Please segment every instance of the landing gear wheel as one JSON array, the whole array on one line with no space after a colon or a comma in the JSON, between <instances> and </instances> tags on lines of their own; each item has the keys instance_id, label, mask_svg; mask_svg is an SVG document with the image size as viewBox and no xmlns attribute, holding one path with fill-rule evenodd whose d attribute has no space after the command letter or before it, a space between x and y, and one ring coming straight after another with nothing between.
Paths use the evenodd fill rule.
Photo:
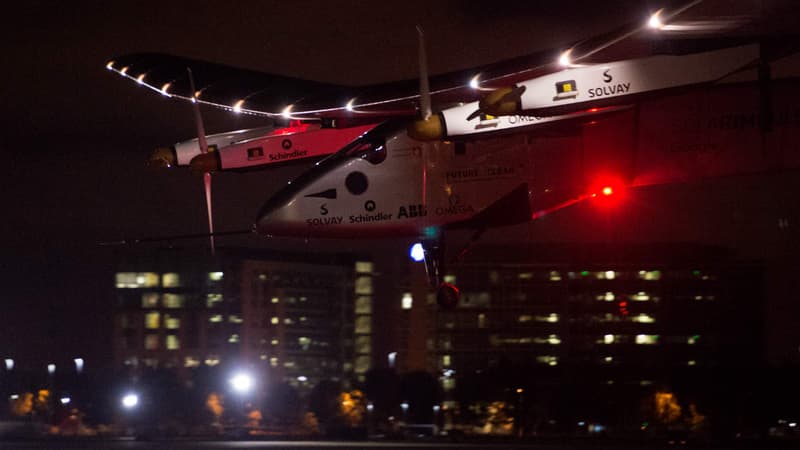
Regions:
<instances>
[{"instance_id":1,"label":"landing gear wheel","mask_svg":"<svg viewBox=\"0 0 800 450\"><path fill-rule=\"evenodd\" d=\"M443 282L438 287L436 295L438 305L443 309L452 309L456 307L460 298L460 293L458 288L454 285L449 283Z\"/></svg>"}]
</instances>

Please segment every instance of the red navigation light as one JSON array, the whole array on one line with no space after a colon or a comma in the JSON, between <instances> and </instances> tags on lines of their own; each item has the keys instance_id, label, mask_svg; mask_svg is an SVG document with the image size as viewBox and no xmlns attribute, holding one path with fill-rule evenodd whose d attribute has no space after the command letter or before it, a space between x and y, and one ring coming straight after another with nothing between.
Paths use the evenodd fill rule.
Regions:
<instances>
[{"instance_id":1,"label":"red navigation light","mask_svg":"<svg viewBox=\"0 0 800 450\"><path fill-rule=\"evenodd\" d=\"M589 185L588 194L591 197L600 205L611 207L616 205L623 201L625 183L618 177L603 176L597 178Z\"/></svg>"}]
</instances>

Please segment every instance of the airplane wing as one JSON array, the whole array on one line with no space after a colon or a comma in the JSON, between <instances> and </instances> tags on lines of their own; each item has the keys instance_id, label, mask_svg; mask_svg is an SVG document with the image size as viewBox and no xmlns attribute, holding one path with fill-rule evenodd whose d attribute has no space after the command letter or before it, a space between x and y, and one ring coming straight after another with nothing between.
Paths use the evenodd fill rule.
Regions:
<instances>
[{"instance_id":1,"label":"airplane wing","mask_svg":"<svg viewBox=\"0 0 800 450\"><path fill-rule=\"evenodd\" d=\"M420 100L419 81L415 79L361 86L348 86L267 73L160 53L138 53L116 57L106 63L107 68L162 95L187 101L193 100L230 111L274 118L311 119L334 119L345 124L371 122L393 117L415 117L418 113ZM525 85L529 81L550 74L554 76L565 68L558 64L558 55L565 50L576 64L587 65L658 55L681 55L752 43L767 30L774 33L778 27L763 20L755 10L731 11L723 17L713 15L701 0L683 1L662 15L675 21L655 34L642 23L630 24L600 36L574 43L567 48L551 49L478 67L437 75L430 78L431 101L438 111L479 100L495 89L527 87L528 92L521 98L523 110L540 111L548 107L530 100L539 84ZM196 92L191 92L186 69L191 69L197 86ZM571 80L558 78L548 85ZM569 97L565 96L561 104L570 103Z\"/></svg>"}]
</instances>

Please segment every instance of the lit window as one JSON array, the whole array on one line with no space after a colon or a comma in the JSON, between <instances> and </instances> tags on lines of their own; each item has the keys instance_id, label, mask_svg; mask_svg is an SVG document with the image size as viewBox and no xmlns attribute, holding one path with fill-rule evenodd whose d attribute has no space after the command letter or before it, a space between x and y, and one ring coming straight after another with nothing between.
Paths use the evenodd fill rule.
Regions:
<instances>
[{"instance_id":1,"label":"lit window","mask_svg":"<svg viewBox=\"0 0 800 450\"><path fill-rule=\"evenodd\" d=\"M282 365L286 368L294 368L296 365L294 361L287 361Z\"/></svg>"},{"instance_id":2,"label":"lit window","mask_svg":"<svg viewBox=\"0 0 800 450\"><path fill-rule=\"evenodd\" d=\"M555 313L551 313L547 315L538 315L534 316L534 320L538 322L542 322L555 323L559 321L559 314Z\"/></svg>"},{"instance_id":3,"label":"lit window","mask_svg":"<svg viewBox=\"0 0 800 450\"><path fill-rule=\"evenodd\" d=\"M442 386L445 391L451 391L455 388L456 382L455 378L447 378L443 380L442 381Z\"/></svg>"},{"instance_id":4,"label":"lit window","mask_svg":"<svg viewBox=\"0 0 800 450\"><path fill-rule=\"evenodd\" d=\"M149 312L145 314L145 329L158 329L160 325L160 312Z\"/></svg>"},{"instance_id":5,"label":"lit window","mask_svg":"<svg viewBox=\"0 0 800 450\"><path fill-rule=\"evenodd\" d=\"M168 293L164 293L163 298L164 308L181 308L183 305L184 297L183 295Z\"/></svg>"},{"instance_id":6,"label":"lit window","mask_svg":"<svg viewBox=\"0 0 800 450\"><path fill-rule=\"evenodd\" d=\"M372 273L374 269L373 268L373 262L359 261L355 263L355 272L358 273Z\"/></svg>"},{"instance_id":7,"label":"lit window","mask_svg":"<svg viewBox=\"0 0 800 450\"><path fill-rule=\"evenodd\" d=\"M371 295L373 292L373 288L372 277L368 276L359 276L355 281L355 293L360 294Z\"/></svg>"},{"instance_id":8,"label":"lit window","mask_svg":"<svg viewBox=\"0 0 800 450\"><path fill-rule=\"evenodd\" d=\"M178 350L180 347L179 341L177 336L175 335L167 335L166 338L166 348L169 350Z\"/></svg>"},{"instance_id":9,"label":"lit window","mask_svg":"<svg viewBox=\"0 0 800 450\"><path fill-rule=\"evenodd\" d=\"M604 358L604 362L607 363L612 363L614 359L612 356L607 356L605 357Z\"/></svg>"},{"instance_id":10,"label":"lit window","mask_svg":"<svg viewBox=\"0 0 800 450\"><path fill-rule=\"evenodd\" d=\"M360 296L356 298L355 307L355 314L370 314L372 311L372 298L368 296Z\"/></svg>"},{"instance_id":11,"label":"lit window","mask_svg":"<svg viewBox=\"0 0 800 450\"><path fill-rule=\"evenodd\" d=\"M369 354L371 351L371 340L370 336L357 336L355 343L355 352L361 354ZM309 348L307 344L304 348L305 349Z\"/></svg>"},{"instance_id":12,"label":"lit window","mask_svg":"<svg viewBox=\"0 0 800 450\"><path fill-rule=\"evenodd\" d=\"M162 277L162 287L181 287L181 282L180 275L177 273L164 273Z\"/></svg>"},{"instance_id":13,"label":"lit window","mask_svg":"<svg viewBox=\"0 0 800 450\"><path fill-rule=\"evenodd\" d=\"M603 336L603 343L606 344L613 344L615 341L615 336L612 334L607 334Z\"/></svg>"},{"instance_id":14,"label":"lit window","mask_svg":"<svg viewBox=\"0 0 800 450\"><path fill-rule=\"evenodd\" d=\"M279 361L277 357L270 357L269 359L271 368L272 367L277 367L279 363Z\"/></svg>"},{"instance_id":15,"label":"lit window","mask_svg":"<svg viewBox=\"0 0 800 450\"><path fill-rule=\"evenodd\" d=\"M184 360L184 367L190 368L194 367L198 367L200 365L200 361L196 358L190 356L186 356Z\"/></svg>"},{"instance_id":16,"label":"lit window","mask_svg":"<svg viewBox=\"0 0 800 450\"><path fill-rule=\"evenodd\" d=\"M311 343L311 339L308 337L299 337L298 339L298 343L303 350L308 350L309 347Z\"/></svg>"},{"instance_id":17,"label":"lit window","mask_svg":"<svg viewBox=\"0 0 800 450\"><path fill-rule=\"evenodd\" d=\"M178 329L180 326L180 319L177 317L166 314L164 319L165 327L165 328L170 329Z\"/></svg>"},{"instance_id":18,"label":"lit window","mask_svg":"<svg viewBox=\"0 0 800 450\"><path fill-rule=\"evenodd\" d=\"M518 322L523 323L530 322L533 318L533 316L529 315L520 315L518 318Z\"/></svg>"},{"instance_id":19,"label":"lit window","mask_svg":"<svg viewBox=\"0 0 800 450\"><path fill-rule=\"evenodd\" d=\"M636 344L645 345L653 345L658 343L659 336L657 335L640 334L636 335L635 342Z\"/></svg>"},{"instance_id":20,"label":"lit window","mask_svg":"<svg viewBox=\"0 0 800 450\"><path fill-rule=\"evenodd\" d=\"M204 363L208 366L215 366L219 364L220 363L220 359L218 356L214 355L209 355L204 361Z\"/></svg>"},{"instance_id":21,"label":"lit window","mask_svg":"<svg viewBox=\"0 0 800 450\"><path fill-rule=\"evenodd\" d=\"M271 303L274 304L280 303L279 302L279 298L277 297L272 297L271 299Z\"/></svg>"},{"instance_id":22,"label":"lit window","mask_svg":"<svg viewBox=\"0 0 800 450\"><path fill-rule=\"evenodd\" d=\"M561 281L562 279L560 273L556 271L551 271L549 275L550 282L551 281Z\"/></svg>"},{"instance_id":23,"label":"lit window","mask_svg":"<svg viewBox=\"0 0 800 450\"><path fill-rule=\"evenodd\" d=\"M355 321L355 327L354 331L358 334L366 334L371 333L371 316L358 316Z\"/></svg>"},{"instance_id":24,"label":"lit window","mask_svg":"<svg viewBox=\"0 0 800 450\"><path fill-rule=\"evenodd\" d=\"M270 343L271 343L271 345L275 346L279 345L280 342L279 339L272 339Z\"/></svg>"},{"instance_id":25,"label":"lit window","mask_svg":"<svg viewBox=\"0 0 800 450\"><path fill-rule=\"evenodd\" d=\"M687 338L687 344L692 345L693 345L697 344L700 338L700 335L694 335Z\"/></svg>"},{"instance_id":26,"label":"lit window","mask_svg":"<svg viewBox=\"0 0 800 450\"><path fill-rule=\"evenodd\" d=\"M157 273L147 272L143 273L133 272L120 272L115 274L116 288L130 288L153 287L157 287L159 284L159 277Z\"/></svg>"},{"instance_id":27,"label":"lit window","mask_svg":"<svg viewBox=\"0 0 800 450\"><path fill-rule=\"evenodd\" d=\"M286 325L290 325L294 324L294 320L290 318L286 318L285 317L284 322Z\"/></svg>"},{"instance_id":28,"label":"lit window","mask_svg":"<svg viewBox=\"0 0 800 450\"><path fill-rule=\"evenodd\" d=\"M410 292L406 292L402 294L401 305L402 309L407 310L411 309L413 304L413 297L411 293Z\"/></svg>"},{"instance_id":29,"label":"lit window","mask_svg":"<svg viewBox=\"0 0 800 450\"><path fill-rule=\"evenodd\" d=\"M232 334L228 339L228 341L227 342L232 344L239 343L239 335L237 334Z\"/></svg>"},{"instance_id":30,"label":"lit window","mask_svg":"<svg viewBox=\"0 0 800 450\"><path fill-rule=\"evenodd\" d=\"M614 301L616 297L614 293L612 292L606 292L606 293L597 297L598 300L609 301Z\"/></svg>"},{"instance_id":31,"label":"lit window","mask_svg":"<svg viewBox=\"0 0 800 450\"><path fill-rule=\"evenodd\" d=\"M697 361L695 360L688 360L687 363L688 366L695 366L697 363Z\"/></svg>"},{"instance_id":32,"label":"lit window","mask_svg":"<svg viewBox=\"0 0 800 450\"><path fill-rule=\"evenodd\" d=\"M533 278L533 274L530 272L523 272L518 274L518 279L523 280L528 280Z\"/></svg>"},{"instance_id":33,"label":"lit window","mask_svg":"<svg viewBox=\"0 0 800 450\"><path fill-rule=\"evenodd\" d=\"M354 372L360 374L366 373L370 367L370 356L359 356L355 359Z\"/></svg>"},{"instance_id":34,"label":"lit window","mask_svg":"<svg viewBox=\"0 0 800 450\"><path fill-rule=\"evenodd\" d=\"M146 350L156 350L158 349L158 345L159 339L158 335L153 334L145 335L145 339L144 344Z\"/></svg>"},{"instance_id":35,"label":"lit window","mask_svg":"<svg viewBox=\"0 0 800 450\"><path fill-rule=\"evenodd\" d=\"M655 321L654 317L650 315L646 314L639 314L639 315L631 317L631 321L635 322L644 323L654 323Z\"/></svg>"},{"instance_id":36,"label":"lit window","mask_svg":"<svg viewBox=\"0 0 800 450\"><path fill-rule=\"evenodd\" d=\"M142 308L154 308L158 307L159 299L159 294L152 292L142 293Z\"/></svg>"},{"instance_id":37,"label":"lit window","mask_svg":"<svg viewBox=\"0 0 800 450\"><path fill-rule=\"evenodd\" d=\"M616 272L614 271L605 271L604 274L604 278L607 279L612 280L616 278Z\"/></svg>"},{"instance_id":38,"label":"lit window","mask_svg":"<svg viewBox=\"0 0 800 450\"><path fill-rule=\"evenodd\" d=\"M545 356L536 356L535 360L539 363L546 364L552 366L556 366L558 363L558 358L555 356L547 355L543 355Z\"/></svg>"},{"instance_id":39,"label":"lit window","mask_svg":"<svg viewBox=\"0 0 800 450\"><path fill-rule=\"evenodd\" d=\"M478 328L485 328L486 326L486 316L484 313L480 313L477 317L477 324Z\"/></svg>"},{"instance_id":40,"label":"lit window","mask_svg":"<svg viewBox=\"0 0 800 450\"><path fill-rule=\"evenodd\" d=\"M223 321L223 316L219 314L216 314L209 317L209 322L214 323L218 323Z\"/></svg>"},{"instance_id":41,"label":"lit window","mask_svg":"<svg viewBox=\"0 0 800 450\"><path fill-rule=\"evenodd\" d=\"M218 272L209 272L208 277L210 281L221 281L223 278L223 272L222 272L216 271Z\"/></svg>"},{"instance_id":42,"label":"lit window","mask_svg":"<svg viewBox=\"0 0 800 450\"><path fill-rule=\"evenodd\" d=\"M661 276L661 272L659 270L651 271L640 270L638 274L640 279L649 280L653 281L660 280Z\"/></svg>"},{"instance_id":43,"label":"lit window","mask_svg":"<svg viewBox=\"0 0 800 450\"><path fill-rule=\"evenodd\" d=\"M636 294L630 296L630 299L634 301L648 301L650 300L650 296L646 293L641 291Z\"/></svg>"},{"instance_id":44,"label":"lit window","mask_svg":"<svg viewBox=\"0 0 800 450\"><path fill-rule=\"evenodd\" d=\"M559 345L561 342L560 338L556 335L554 334L550 334L547 339L547 343L551 345Z\"/></svg>"},{"instance_id":45,"label":"lit window","mask_svg":"<svg viewBox=\"0 0 800 450\"><path fill-rule=\"evenodd\" d=\"M243 320L240 316L236 315L231 315L227 318L230 323L240 324L244 321Z\"/></svg>"},{"instance_id":46,"label":"lit window","mask_svg":"<svg viewBox=\"0 0 800 450\"><path fill-rule=\"evenodd\" d=\"M443 277L443 281L447 283L454 284L456 284L456 276L452 274L448 274Z\"/></svg>"},{"instance_id":47,"label":"lit window","mask_svg":"<svg viewBox=\"0 0 800 450\"><path fill-rule=\"evenodd\" d=\"M223 301L223 297L222 294L216 293L210 293L206 295L206 305L208 308L212 308L216 306Z\"/></svg>"},{"instance_id":48,"label":"lit window","mask_svg":"<svg viewBox=\"0 0 800 450\"><path fill-rule=\"evenodd\" d=\"M451 355L443 355L442 358L442 366L445 367L450 367L452 362L452 360Z\"/></svg>"},{"instance_id":49,"label":"lit window","mask_svg":"<svg viewBox=\"0 0 800 450\"><path fill-rule=\"evenodd\" d=\"M279 318L275 316L271 318L270 323L274 325L275 325L279 324Z\"/></svg>"}]
</instances>

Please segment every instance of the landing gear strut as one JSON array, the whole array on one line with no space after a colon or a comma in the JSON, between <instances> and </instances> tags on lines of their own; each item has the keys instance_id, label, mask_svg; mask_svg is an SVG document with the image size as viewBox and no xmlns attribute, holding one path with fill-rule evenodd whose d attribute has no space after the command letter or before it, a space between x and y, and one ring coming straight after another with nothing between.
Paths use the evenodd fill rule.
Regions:
<instances>
[{"instance_id":1,"label":"landing gear strut","mask_svg":"<svg viewBox=\"0 0 800 450\"><path fill-rule=\"evenodd\" d=\"M460 294L458 288L454 285L444 281L443 276L445 271L444 266L444 261L445 255L443 238L435 238L431 239L423 239L422 244L424 255L424 259L426 270L431 288L436 289L436 297L438 305L444 309L451 309L456 307L460 298Z\"/></svg>"}]
</instances>

